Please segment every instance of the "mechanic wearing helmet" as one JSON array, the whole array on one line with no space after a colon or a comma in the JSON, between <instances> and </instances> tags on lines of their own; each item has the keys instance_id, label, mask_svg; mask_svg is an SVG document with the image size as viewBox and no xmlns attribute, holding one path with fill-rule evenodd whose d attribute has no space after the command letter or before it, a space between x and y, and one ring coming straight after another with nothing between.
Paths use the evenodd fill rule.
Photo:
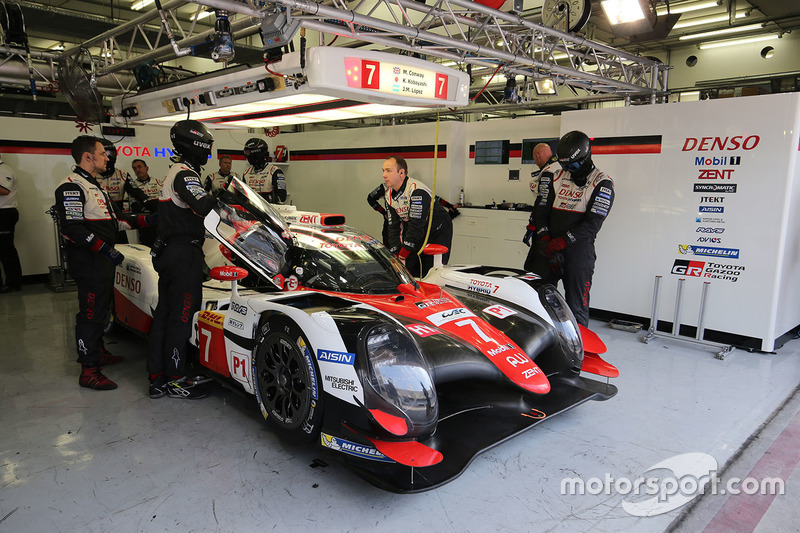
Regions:
<instances>
[{"instance_id":1,"label":"mechanic wearing helmet","mask_svg":"<svg viewBox=\"0 0 800 533\"><path fill-rule=\"evenodd\" d=\"M539 143L534 147L533 154L533 159L539 169L531 174L530 189L534 196L533 209L530 216L523 239L523 243L530 248L524 263L524 269L530 272L534 271L537 252L537 247L531 245L534 240L536 229L535 215L539 197L538 187L541 179L542 174L547 174L548 183L552 181L554 173L559 168L557 164L557 158L553 153L551 147L545 143Z\"/></svg>"},{"instance_id":2,"label":"mechanic wearing helmet","mask_svg":"<svg viewBox=\"0 0 800 533\"><path fill-rule=\"evenodd\" d=\"M217 200L204 190L200 175L201 169L208 161L213 146L213 136L206 126L196 120L182 120L171 126L170 137L179 161L173 164L164 180L159 200L159 233L152 250L154 268L159 275L158 286L158 305L153 314L148 355L149 394L152 399L167 395L178 398L193 399L204 397L208 392L201 386L190 383L186 378L192 318L201 305L204 258L202 247L205 233L203 219L211 210Z\"/></svg>"},{"instance_id":3,"label":"mechanic wearing helmet","mask_svg":"<svg viewBox=\"0 0 800 533\"><path fill-rule=\"evenodd\" d=\"M416 277L424 277L433 265L433 257L428 255L420 255L427 234L431 210L432 191L420 181L407 177L408 168L406 161L401 156L391 156L385 160L382 168L386 193L384 198L387 208L387 247L405 263L410 273ZM433 217L427 243L445 245L449 251L443 255L443 264L447 263L449 258L453 229L450 215L440 202L433 202Z\"/></svg>"},{"instance_id":4,"label":"mechanic wearing helmet","mask_svg":"<svg viewBox=\"0 0 800 533\"><path fill-rule=\"evenodd\" d=\"M130 174L119 169L115 168L117 157L117 152L116 148L112 142L104 138L100 140L104 147L108 158L108 163L105 171L99 174L97 180L106 191L109 197L116 205L119 211L129 211L125 204L126 195L131 198L142 204L147 200L147 196L140 190L134 184ZM127 236L123 230L118 236L117 243L128 243Z\"/></svg>"},{"instance_id":5,"label":"mechanic wearing helmet","mask_svg":"<svg viewBox=\"0 0 800 533\"><path fill-rule=\"evenodd\" d=\"M268 164L270 158L268 146L264 140L256 138L251 138L244 144L244 155L251 166L247 168L242 177L243 181L252 189L263 197L269 202L275 204L281 204L286 201L287 195L285 178L282 170L274 164Z\"/></svg>"},{"instance_id":6,"label":"mechanic wearing helmet","mask_svg":"<svg viewBox=\"0 0 800 533\"><path fill-rule=\"evenodd\" d=\"M14 230L19 218L16 199L17 181L13 169L0 159L0 261L6 277L5 284L0 281L0 293L4 293L21 290L21 280L22 274L19 256L14 244Z\"/></svg>"},{"instance_id":7,"label":"mechanic wearing helmet","mask_svg":"<svg viewBox=\"0 0 800 533\"><path fill-rule=\"evenodd\" d=\"M121 214L97 180L97 176L106 169L108 157L100 138L84 135L76 138L72 143L71 152L77 166L56 189L55 198L60 232L67 242L65 248L69 273L78 285L79 312L76 316L75 333L79 364L83 367L79 380L80 386L100 390L112 390L118 386L101 373L101 366L122 362L123 358L112 355L104 349L102 339L112 299L115 268L125 259L114 247L118 231L150 226L156 222L157 215L130 217Z\"/></svg>"},{"instance_id":8,"label":"mechanic wearing helmet","mask_svg":"<svg viewBox=\"0 0 800 533\"><path fill-rule=\"evenodd\" d=\"M589 295L596 257L594 243L597 234L611 209L614 197L613 180L596 168L591 159L590 139L581 131L571 131L560 138L557 148L558 163L562 167L551 175L543 172L540 179L538 206L535 212L538 253L534 272L550 283L556 284L559 279L563 280L566 301L580 325L588 326Z\"/></svg>"},{"instance_id":9,"label":"mechanic wearing helmet","mask_svg":"<svg viewBox=\"0 0 800 533\"><path fill-rule=\"evenodd\" d=\"M212 192L216 190L228 187L232 178L239 178L236 173L231 172L232 162L231 156L227 155L223 155L219 157L219 171L206 176L204 186L206 192Z\"/></svg>"}]
</instances>

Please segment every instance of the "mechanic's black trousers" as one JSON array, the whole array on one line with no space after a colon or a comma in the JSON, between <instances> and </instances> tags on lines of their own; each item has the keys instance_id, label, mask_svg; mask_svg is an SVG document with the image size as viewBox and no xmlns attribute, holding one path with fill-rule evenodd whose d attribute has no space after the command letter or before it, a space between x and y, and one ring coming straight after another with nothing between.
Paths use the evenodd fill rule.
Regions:
<instances>
[{"instance_id":1,"label":"mechanic's black trousers","mask_svg":"<svg viewBox=\"0 0 800 533\"><path fill-rule=\"evenodd\" d=\"M113 294L113 287L115 268L113 264L100 254L69 245L67 252L69 274L76 282L78 291L79 311L76 316L75 336L79 363L96 366L101 356L102 338L103 332L108 320Z\"/></svg>"},{"instance_id":2,"label":"mechanic's black trousers","mask_svg":"<svg viewBox=\"0 0 800 533\"><path fill-rule=\"evenodd\" d=\"M589 298L596 256L593 244L591 245L573 245L560 252L564 258L559 271L554 272L545 258L540 254L530 263L526 261L525 268L533 266L532 272L541 276L544 280L557 286L559 279L563 281L565 301L579 324L588 327L589 315Z\"/></svg>"},{"instance_id":3,"label":"mechanic's black trousers","mask_svg":"<svg viewBox=\"0 0 800 533\"><path fill-rule=\"evenodd\" d=\"M154 266L159 275L158 288L158 303L154 313L150 335L148 359L148 373L152 376L163 374L172 379L176 379L186 375L186 364L190 346L189 341L192 331L193 315L200 310L201 302L204 258L202 249L188 241L169 241L158 256L153 259Z\"/></svg>"},{"instance_id":4,"label":"mechanic's black trousers","mask_svg":"<svg viewBox=\"0 0 800 533\"><path fill-rule=\"evenodd\" d=\"M448 264L449 258L451 253L453 232L452 221L448 218L442 221L438 226L432 227L428 240L428 244L438 244L446 246L449 250L442 257L443 264ZM434 257L426 254L415 254L413 253L406 258L406 266L409 272L413 276L420 279L425 277L434 264Z\"/></svg>"},{"instance_id":5,"label":"mechanic's black trousers","mask_svg":"<svg viewBox=\"0 0 800 533\"><path fill-rule=\"evenodd\" d=\"M4 208L0 210L0 263L5 274L5 284L12 288L19 288L21 285L21 268L18 253L14 245L14 232L15 226L19 219L19 211L15 208ZM0 281L0 285L4 284Z\"/></svg>"}]
</instances>

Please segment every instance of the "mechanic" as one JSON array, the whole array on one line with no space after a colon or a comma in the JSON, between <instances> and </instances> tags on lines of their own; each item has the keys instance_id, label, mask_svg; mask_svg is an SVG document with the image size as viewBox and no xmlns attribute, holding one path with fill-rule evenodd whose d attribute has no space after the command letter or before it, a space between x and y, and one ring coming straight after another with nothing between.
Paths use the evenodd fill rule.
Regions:
<instances>
[{"instance_id":1,"label":"mechanic","mask_svg":"<svg viewBox=\"0 0 800 533\"><path fill-rule=\"evenodd\" d=\"M19 219L16 196L17 182L14 171L11 167L0 159L0 263L5 274L5 284L0 277L0 293L5 293L21 290L21 280L22 274L19 256L14 244L14 235L15 227Z\"/></svg>"},{"instance_id":2,"label":"mechanic","mask_svg":"<svg viewBox=\"0 0 800 533\"><path fill-rule=\"evenodd\" d=\"M108 163L105 171L99 174L97 180L106 191L109 197L116 205L119 212L129 212L129 198L133 198L142 205L147 200L147 196L140 190L136 187L129 173L123 171L115 168L117 157L117 152L116 148L112 142L102 137L101 141L108 157ZM117 239L117 243L123 244L128 243L127 233L121 231Z\"/></svg>"},{"instance_id":3,"label":"mechanic","mask_svg":"<svg viewBox=\"0 0 800 533\"><path fill-rule=\"evenodd\" d=\"M77 282L79 310L76 316L75 332L78 361L82 367L79 386L100 390L116 389L117 385L101 373L101 367L121 362L125 358L112 355L104 348L102 338L112 300L115 267L123 262L124 256L114 248L118 231L153 225L158 215L131 217L121 214L97 180L97 176L106 169L108 158L104 145L97 137L82 135L72 141L71 152L77 166L56 188L55 199L60 231L66 242L65 248L69 274Z\"/></svg>"},{"instance_id":4,"label":"mechanic","mask_svg":"<svg viewBox=\"0 0 800 533\"><path fill-rule=\"evenodd\" d=\"M540 177L538 205L535 212L537 240L537 251L534 272L554 285L562 278L567 303L580 325L588 326L590 289L596 258L594 242L597 234L610 211L614 200L613 180L596 168L591 157L590 139L582 131L572 131L562 136L557 147L558 164L562 167L551 176L544 171Z\"/></svg>"},{"instance_id":5,"label":"mechanic","mask_svg":"<svg viewBox=\"0 0 800 533\"><path fill-rule=\"evenodd\" d=\"M200 174L203 165L207 163L212 150L213 136L206 126L196 120L182 120L171 126L170 137L178 160L170 169L165 179L159 201L159 233L151 252L155 269L159 275L158 286L158 303L153 315L148 354L149 395L152 399L168 395L176 398L195 399L205 397L208 391L204 386L187 380L187 363L193 316L201 307L204 258L202 248L205 232L203 220L215 204L216 198L204 190Z\"/></svg>"},{"instance_id":6,"label":"mechanic","mask_svg":"<svg viewBox=\"0 0 800 533\"><path fill-rule=\"evenodd\" d=\"M147 199L143 204L137 201L131 204L131 210L134 212L142 212L153 213L158 211L158 201L163 183L163 181L149 176L149 168L145 161L141 159L134 159L132 163L132 169L136 177L135 185L146 195ZM139 242L147 246L152 247L157 233L157 229L153 227L139 229Z\"/></svg>"},{"instance_id":7,"label":"mechanic","mask_svg":"<svg viewBox=\"0 0 800 533\"><path fill-rule=\"evenodd\" d=\"M433 256L421 254L427 235L427 243L444 245L449 249L442 257L444 265L448 262L452 240L453 229L450 215L440 202L434 201L432 210L433 218L428 236L428 228L431 211L432 192L425 184L408 176L408 168L405 159L399 156L391 156L385 160L382 168L386 192L384 198L387 208L387 226L388 248L405 263L410 273L416 277L424 277L433 265Z\"/></svg>"},{"instance_id":8,"label":"mechanic","mask_svg":"<svg viewBox=\"0 0 800 533\"><path fill-rule=\"evenodd\" d=\"M239 178L236 173L231 172L232 164L232 158L228 155L223 155L219 157L219 171L208 175L205 180L204 185L206 192L212 192L221 188L227 188L232 178Z\"/></svg>"},{"instance_id":9,"label":"mechanic","mask_svg":"<svg viewBox=\"0 0 800 533\"><path fill-rule=\"evenodd\" d=\"M524 270L532 272L535 266L537 251L536 227L534 218L538 201L538 188L540 181L540 176L546 172L548 176L548 180L551 181L554 173L559 167L557 165L557 158L553 153L551 147L545 143L539 143L534 147L533 154L534 161L538 167L538 170L531 173L530 189L534 197L533 208L526 229L523 239L524 244L530 248L524 263Z\"/></svg>"},{"instance_id":10,"label":"mechanic","mask_svg":"<svg viewBox=\"0 0 800 533\"><path fill-rule=\"evenodd\" d=\"M387 213L384 205L378 200L385 199L386 186L382 183L374 189L368 194L367 199L368 204L377 212L382 215L384 219L382 231L382 242L388 247L387 228ZM438 202L446 209L452 220L460 215L460 211L452 204L437 195Z\"/></svg>"},{"instance_id":11,"label":"mechanic","mask_svg":"<svg viewBox=\"0 0 800 533\"><path fill-rule=\"evenodd\" d=\"M269 202L275 204L281 204L285 202L287 197L286 183L283 171L278 166L268 163L270 159L268 146L264 140L257 138L251 138L244 144L244 155L251 166L247 168L241 179L254 191L258 193Z\"/></svg>"}]
</instances>

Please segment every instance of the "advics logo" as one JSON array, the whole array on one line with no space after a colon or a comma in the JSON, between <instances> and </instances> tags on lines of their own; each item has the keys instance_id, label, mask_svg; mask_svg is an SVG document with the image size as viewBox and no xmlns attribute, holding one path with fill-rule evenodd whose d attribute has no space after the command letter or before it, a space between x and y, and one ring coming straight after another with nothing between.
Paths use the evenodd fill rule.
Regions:
<instances>
[{"instance_id":1,"label":"advics logo","mask_svg":"<svg viewBox=\"0 0 800 533\"><path fill-rule=\"evenodd\" d=\"M705 266L705 262L699 261L675 260L671 272L672 274L700 277Z\"/></svg>"}]
</instances>

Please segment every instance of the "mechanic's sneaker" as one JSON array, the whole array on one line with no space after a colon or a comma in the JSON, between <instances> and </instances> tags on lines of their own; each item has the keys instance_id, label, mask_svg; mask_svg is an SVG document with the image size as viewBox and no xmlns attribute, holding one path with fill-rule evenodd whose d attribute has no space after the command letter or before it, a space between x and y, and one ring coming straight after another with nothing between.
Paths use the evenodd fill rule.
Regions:
<instances>
[{"instance_id":1,"label":"mechanic's sneaker","mask_svg":"<svg viewBox=\"0 0 800 533\"><path fill-rule=\"evenodd\" d=\"M192 399L199 399L207 396L209 390L201 385L192 385L188 383L186 377L183 377L178 379L171 381L166 384L167 393L171 398Z\"/></svg>"},{"instance_id":2,"label":"mechanic's sneaker","mask_svg":"<svg viewBox=\"0 0 800 533\"><path fill-rule=\"evenodd\" d=\"M126 359L122 356L115 356L108 351L103 347L101 347L101 356L99 360L99 366L106 366L115 364L123 362Z\"/></svg>"},{"instance_id":3,"label":"mechanic's sneaker","mask_svg":"<svg viewBox=\"0 0 800 533\"><path fill-rule=\"evenodd\" d=\"M187 377L186 380L188 385L198 385L210 382L212 381L212 378L202 375L198 375L193 377Z\"/></svg>"},{"instance_id":4,"label":"mechanic's sneaker","mask_svg":"<svg viewBox=\"0 0 800 533\"><path fill-rule=\"evenodd\" d=\"M85 387L97 390L112 390L117 388L117 384L112 381L102 374L99 366L89 367L83 365L81 374L79 378L79 384L81 387Z\"/></svg>"},{"instance_id":5,"label":"mechanic's sneaker","mask_svg":"<svg viewBox=\"0 0 800 533\"><path fill-rule=\"evenodd\" d=\"M164 375L157 375L154 379L150 380L149 387L149 397L155 399L163 397L167 394L167 386L166 388L167 380Z\"/></svg>"}]
</instances>

